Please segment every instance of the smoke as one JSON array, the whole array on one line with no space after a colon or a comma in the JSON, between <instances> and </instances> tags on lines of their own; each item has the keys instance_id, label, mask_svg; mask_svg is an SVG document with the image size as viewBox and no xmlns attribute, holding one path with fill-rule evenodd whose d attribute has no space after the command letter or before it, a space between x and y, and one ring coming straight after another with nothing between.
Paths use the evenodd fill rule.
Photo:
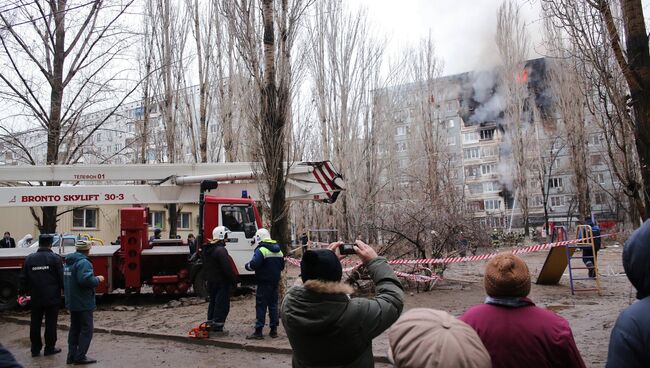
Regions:
<instances>
[{"instance_id":1,"label":"smoke","mask_svg":"<svg viewBox=\"0 0 650 368\"><path fill-rule=\"evenodd\" d=\"M464 75L465 79L463 84L462 99L463 116L465 123L473 125L488 122L498 122L501 120L506 103L506 99L501 89L499 81L499 74L497 70L490 70L488 71L481 71L471 72Z\"/></svg>"}]
</instances>

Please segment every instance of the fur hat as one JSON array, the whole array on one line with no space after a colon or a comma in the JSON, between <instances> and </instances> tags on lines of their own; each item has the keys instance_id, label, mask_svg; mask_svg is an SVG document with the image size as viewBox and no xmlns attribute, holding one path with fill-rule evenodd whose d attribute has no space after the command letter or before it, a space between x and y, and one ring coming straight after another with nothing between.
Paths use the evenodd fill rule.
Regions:
<instances>
[{"instance_id":1,"label":"fur hat","mask_svg":"<svg viewBox=\"0 0 650 368\"><path fill-rule=\"evenodd\" d=\"M487 294L492 297L525 297L530 293L531 285L530 273L526 264L521 258L509 252L504 252L498 254L490 260L486 266L484 280L485 289Z\"/></svg>"},{"instance_id":2,"label":"fur hat","mask_svg":"<svg viewBox=\"0 0 650 368\"><path fill-rule=\"evenodd\" d=\"M76 250L79 251L89 251L93 245L91 241L81 240L77 240L75 246Z\"/></svg>"},{"instance_id":3,"label":"fur hat","mask_svg":"<svg viewBox=\"0 0 650 368\"><path fill-rule=\"evenodd\" d=\"M473 328L446 312L427 308L414 308L403 314L388 331L389 348L388 353L388 358L397 368L426 367L475 368L491 368L491 358L480 338Z\"/></svg>"},{"instance_id":4,"label":"fur hat","mask_svg":"<svg viewBox=\"0 0 650 368\"><path fill-rule=\"evenodd\" d=\"M314 250L309 250L304 253L301 263L301 277L303 282L316 279L326 281L330 281L339 282L342 277L342 266L336 254L328 249L318 249Z\"/></svg>"}]
</instances>

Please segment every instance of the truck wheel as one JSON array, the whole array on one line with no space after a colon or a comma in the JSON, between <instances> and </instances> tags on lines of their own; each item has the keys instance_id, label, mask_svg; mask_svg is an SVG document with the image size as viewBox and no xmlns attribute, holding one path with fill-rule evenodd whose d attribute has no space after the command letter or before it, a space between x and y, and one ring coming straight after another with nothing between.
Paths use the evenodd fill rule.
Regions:
<instances>
[{"instance_id":1,"label":"truck wheel","mask_svg":"<svg viewBox=\"0 0 650 368\"><path fill-rule=\"evenodd\" d=\"M18 307L17 298L17 294L18 288L17 279L16 275L9 273L2 273L0 276L0 311L9 310Z\"/></svg>"},{"instance_id":2,"label":"truck wheel","mask_svg":"<svg viewBox=\"0 0 650 368\"><path fill-rule=\"evenodd\" d=\"M193 285L194 293L198 296L202 298L206 298L209 296L207 284L207 281L205 277L205 273L202 267L195 276L193 281Z\"/></svg>"}]
</instances>

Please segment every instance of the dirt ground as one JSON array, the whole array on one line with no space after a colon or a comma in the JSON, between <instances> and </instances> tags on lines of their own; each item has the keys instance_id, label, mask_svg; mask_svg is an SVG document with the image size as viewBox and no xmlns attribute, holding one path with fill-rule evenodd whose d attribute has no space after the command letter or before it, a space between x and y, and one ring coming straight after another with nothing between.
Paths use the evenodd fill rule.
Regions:
<instances>
[{"instance_id":1,"label":"dirt ground","mask_svg":"<svg viewBox=\"0 0 650 368\"><path fill-rule=\"evenodd\" d=\"M239 366L237 362L245 362L251 367L290 366L290 355L262 353L241 349L248 346L277 349L287 352L290 346L281 326L279 338L251 342L244 337L253 330L254 316L254 295L234 297L226 326L230 333L228 337L214 338L225 343L237 343L231 348L198 346L190 343L162 341L152 338L143 338L98 334L91 349L92 355L105 361L101 366L128 366L137 361L139 366L179 366L188 361L198 362L196 366ZM621 259L622 247L614 242L599 252L602 295L593 292L571 295L567 271L558 285L552 286L533 285L530 297L539 306L553 310L569 321L579 349L588 367L601 367L605 365L610 332L619 312L634 301L634 290L623 273ZM171 302L145 295L138 297L113 297L98 306L95 316L95 327L186 337L190 329L205 320L207 304L198 298L188 298ZM452 264L444 273L445 280L439 282L431 292L418 292L414 289L407 291L405 309L424 307L445 310L457 316L473 305L483 302L485 296L482 281L485 262ZM0 342L14 349L26 366L35 366L28 354L28 326L15 327L0 329ZM534 282L547 255L547 251L522 254L528 264ZM373 349L376 356L384 358L387 346L387 339L385 333L374 340ZM124 354L112 354L97 347L107 345ZM9 316L28 319L27 311L16 311ZM293 283L298 273L296 268L291 267L288 280ZM65 344L66 331L59 331L59 340ZM63 313L59 319L64 324L68 323L69 317Z\"/></svg>"}]
</instances>

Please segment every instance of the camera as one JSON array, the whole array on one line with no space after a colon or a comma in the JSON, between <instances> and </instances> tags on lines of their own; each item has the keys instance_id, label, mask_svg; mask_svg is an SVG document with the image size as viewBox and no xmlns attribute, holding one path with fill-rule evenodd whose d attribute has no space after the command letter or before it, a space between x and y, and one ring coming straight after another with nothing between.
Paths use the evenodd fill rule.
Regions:
<instances>
[{"instance_id":1,"label":"camera","mask_svg":"<svg viewBox=\"0 0 650 368\"><path fill-rule=\"evenodd\" d=\"M349 243L344 243L339 247L339 251L341 255L352 255L356 254L354 247L355 244Z\"/></svg>"}]
</instances>

